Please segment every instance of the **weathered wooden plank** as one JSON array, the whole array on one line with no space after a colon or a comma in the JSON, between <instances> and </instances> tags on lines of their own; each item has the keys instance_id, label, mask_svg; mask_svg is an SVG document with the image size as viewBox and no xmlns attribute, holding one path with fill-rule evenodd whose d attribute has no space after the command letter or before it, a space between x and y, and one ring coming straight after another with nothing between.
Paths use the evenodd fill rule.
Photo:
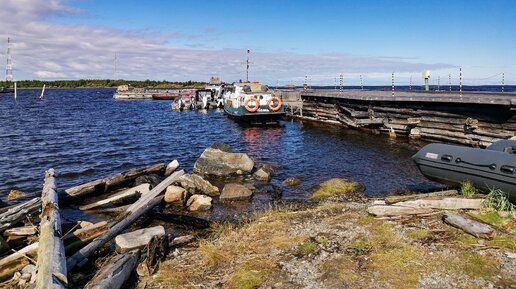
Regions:
<instances>
[{"instance_id":1,"label":"weathered wooden plank","mask_svg":"<svg viewBox=\"0 0 516 289\"><path fill-rule=\"evenodd\" d=\"M489 239L495 236L496 232L492 227L488 225L463 216L450 213L445 213L443 217L443 221L448 224L452 226L460 229L467 233L472 235L478 238L482 238Z\"/></svg>"},{"instance_id":2,"label":"weathered wooden plank","mask_svg":"<svg viewBox=\"0 0 516 289\"><path fill-rule=\"evenodd\" d=\"M133 169L122 173L117 174L101 179L96 180L77 186L66 189L65 192L67 197L75 197L82 196L96 192L100 192L104 193L111 189L122 185L132 181L138 177L143 175L154 174L164 172L165 168L165 163L160 163L152 165L146 167Z\"/></svg>"},{"instance_id":3,"label":"weathered wooden plank","mask_svg":"<svg viewBox=\"0 0 516 289\"><path fill-rule=\"evenodd\" d=\"M7 229L26 220L28 216L35 214L41 210L41 198L34 198L26 202L12 206L0 215L0 233Z\"/></svg>"},{"instance_id":4,"label":"weathered wooden plank","mask_svg":"<svg viewBox=\"0 0 516 289\"><path fill-rule=\"evenodd\" d=\"M58 203L58 195L57 195L53 168L49 169L45 175L45 181L41 197L42 201L42 209L40 227L40 233L37 264L36 289L61 288L65 288L68 283L64 245L61 239L62 234L61 229L61 222Z\"/></svg>"},{"instance_id":5,"label":"weathered wooden plank","mask_svg":"<svg viewBox=\"0 0 516 289\"><path fill-rule=\"evenodd\" d=\"M84 246L97 237L100 236L106 232L108 228L108 223L105 221L101 221L90 226L83 228L77 230L69 234L63 238L63 242L65 246L65 251L67 255L78 250L79 249Z\"/></svg>"},{"instance_id":6,"label":"weathered wooden plank","mask_svg":"<svg viewBox=\"0 0 516 289\"><path fill-rule=\"evenodd\" d=\"M89 210L103 206L107 204L111 204L111 203L125 199L130 198L144 194L150 192L150 184L146 183L123 191L113 195L105 199L101 200L85 205L79 207L80 210Z\"/></svg>"},{"instance_id":7,"label":"weathered wooden plank","mask_svg":"<svg viewBox=\"0 0 516 289\"><path fill-rule=\"evenodd\" d=\"M139 250L135 250L127 253L116 255L110 258L90 281L85 285L84 289L117 289L121 288L134 270L137 264L139 256Z\"/></svg>"},{"instance_id":8,"label":"weathered wooden plank","mask_svg":"<svg viewBox=\"0 0 516 289\"><path fill-rule=\"evenodd\" d=\"M31 260L35 259L37 255L39 243L37 242L25 247L0 260L0 282L10 279L14 274L14 273L19 271L25 266L31 263Z\"/></svg>"}]
</instances>

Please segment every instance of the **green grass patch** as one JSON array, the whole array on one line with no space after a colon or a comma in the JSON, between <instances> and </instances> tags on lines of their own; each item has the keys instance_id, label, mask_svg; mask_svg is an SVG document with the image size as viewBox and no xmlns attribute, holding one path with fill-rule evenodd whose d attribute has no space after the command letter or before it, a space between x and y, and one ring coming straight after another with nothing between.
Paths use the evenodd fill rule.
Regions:
<instances>
[{"instance_id":1,"label":"green grass patch","mask_svg":"<svg viewBox=\"0 0 516 289\"><path fill-rule=\"evenodd\" d=\"M317 244L312 241L305 241L297 246L297 252L302 255L305 256L319 252L319 249L318 244Z\"/></svg>"},{"instance_id":2,"label":"green grass patch","mask_svg":"<svg viewBox=\"0 0 516 289\"><path fill-rule=\"evenodd\" d=\"M364 215L362 216L361 216L357 219L356 224L359 225L363 226L364 225L370 225L374 223L376 218L371 215Z\"/></svg>"},{"instance_id":3,"label":"green grass patch","mask_svg":"<svg viewBox=\"0 0 516 289\"><path fill-rule=\"evenodd\" d=\"M474 252L461 252L458 256L454 263L455 269L475 278L481 277L485 279L490 280L499 273L498 265L496 261L484 255Z\"/></svg>"},{"instance_id":4,"label":"green grass patch","mask_svg":"<svg viewBox=\"0 0 516 289\"><path fill-rule=\"evenodd\" d=\"M412 230L407 234L409 238L416 240L423 240L428 238L431 237L432 233L432 232L426 229L415 229L413 230Z\"/></svg>"},{"instance_id":5,"label":"green grass patch","mask_svg":"<svg viewBox=\"0 0 516 289\"><path fill-rule=\"evenodd\" d=\"M354 281L358 281L359 277L357 271L358 269L352 257L345 255L347 256L342 256L326 261L322 264L320 268L321 273L321 281L325 283L328 288L356 288L359 286L352 286Z\"/></svg>"},{"instance_id":6,"label":"green grass patch","mask_svg":"<svg viewBox=\"0 0 516 289\"><path fill-rule=\"evenodd\" d=\"M260 258L256 257L258 258L253 258L246 261L237 268L230 277L226 288L233 289L250 289L259 287L267 280L267 276L271 275L273 272L277 270L277 265L271 260L267 258Z\"/></svg>"},{"instance_id":7,"label":"green grass patch","mask_svg":"<svg viewBox=\"0 0 516 289\"><path fill-rule=\"evenodd\" d=\"M498 189L492 190L490 192L484 200L482 204L484 208L493 209L493 210L510 212L512 216L516 216L516 207L509 199L509 194Z\"/></svg>"},{"instance_id":8,"label":"green grass patch","mask_svg":"<svg viewBox=\"0 0 516 289\"><path fill-rule=\"evenodd\" d=\"M322 200L327 199L333 197L340 197L358 193L363 190L363 186L358 183L338 178L333 178L319 185L312 196L312 199L317 200Z\"/></svg>"},{"instance_id":9,"label":"green grass patch","mask_svg":"<svg viewBox=\"0 0 516 289\"><path fill-rule=\"evenodd\" d=\"M494 246L508 249L514 252L516 252L516 237L513 235L509 236L497 236L487 242L488 247L489 246Z\"/></svg>"},{"instance_id":10,"label":"green grass patch","mask_svg":"<svg viewBox=\"0 0 516 289\"><path fill-rule=\"evenodd\" d=\"M370 242L359 240L355 240L353 243L348 246L347 245L346 251L351 254L356 255L364 255L369 253L373 246Z\"/></svg>"},{"instance_id":11,"label":"green grass patch","mask_svg":"<svg viewBox=\"0 0 516 289\"><path fill-rule=\"evenodd\" d=\"M468 197L470 197L478 193L478 191L470 181L462 183L461 188L461 192L460 190L461 195Z\"/></svg>"}]
</instances>

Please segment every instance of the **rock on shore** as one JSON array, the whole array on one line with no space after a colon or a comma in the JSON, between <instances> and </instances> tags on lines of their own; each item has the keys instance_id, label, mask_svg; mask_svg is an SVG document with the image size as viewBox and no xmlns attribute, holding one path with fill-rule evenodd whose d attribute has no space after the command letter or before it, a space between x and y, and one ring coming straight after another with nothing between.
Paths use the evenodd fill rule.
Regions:
<instances>
[{"instance_id":1,"label":"rock on shore","mask_svg":"<svg viewBox=\"0 0 516 289\"><path fill-rule=\"evenodd\" d=\"M233 153L227 145L216 144L208 148L204 151L196 162L193 169L195 173L217 176L223 177L241 173L250 173L254 166L254 162L246 153Z\"/></svg>"},{"instance_id":2,"label":"rock on shore","mask_svg":"<svg viewBox=\"0 0 516 289\"><path fill-rule=\"evenodd\" d=\"M220 196L220 201L231 201L244 200L248 200L250 199L252 195L252 191L247 188L243 185L234 183L230 183L225 185Z\"/></svg>"},{"instance_id":3,"label":"rock on shore","mask_svg":"<svg viewBox=\"0 0 516 289\"><path fill-rule=\"evenodd\" d=\"M190 211L205 211L211 209L212 205L212 198L208 196L204 195L194 195L189 198L187 202L187 206Z\"/></svg>"},{"instance_id":4,"label":"rock on shore","mask_svg":"<svg viewBox=\"0 0 516 289\"><path fill-rule=\"evenodd\" d=\"M218 188L200 176L195 174L185 174L179 178L178 183L189 192L192 194L205 194L209 196L219 196L220 192Z\"/></svg>"}]
</instances>

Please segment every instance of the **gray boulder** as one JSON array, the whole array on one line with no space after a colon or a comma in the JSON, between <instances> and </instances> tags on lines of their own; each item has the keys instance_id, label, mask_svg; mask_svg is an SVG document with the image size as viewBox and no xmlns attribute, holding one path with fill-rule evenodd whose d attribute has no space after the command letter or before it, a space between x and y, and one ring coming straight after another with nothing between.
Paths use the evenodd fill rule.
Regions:
<instances>
[{"instance_id":1,"label":"gray boulder","mask_svg":"<svg viewBox=\"0 0 516 289\"><path fill-rule=\"evenodd\" d=\"M178 183L185 189L192 194L204 194L210 196L219 196L220 192L218 188L200 176L195 174L185 174L179 178Z\"/></svg>"},{"instance_id":2,"label":"gray boulder","mask_svg":"<svg viewBox=\"0 0 516 289\"><path fill-rule=\"evenodd\" d=\"M226 201L249 200L250 199L252 195L252 191L243 185L234 183L230 183L225 185L223 189L219 199L223 202Z\"/></svg>"},{"instance_id":3,"label":"gray boulder","mask_svg":"<svg viewBox=\"0 0 516 289\"><path fill-rule=\"evenodd\" d=\"M254 166L254 162L247 154L241 153L234 153L225 151L218 148L208 147L201 155L194 165L194 172L201 174L223 177L233 175L239 173L250 173Z\"/></svg>"}]
</instances>

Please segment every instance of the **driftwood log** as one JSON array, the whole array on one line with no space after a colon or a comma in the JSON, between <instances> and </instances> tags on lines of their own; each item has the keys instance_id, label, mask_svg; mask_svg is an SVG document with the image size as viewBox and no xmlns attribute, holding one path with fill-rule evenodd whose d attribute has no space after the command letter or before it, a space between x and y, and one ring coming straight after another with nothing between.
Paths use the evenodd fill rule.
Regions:
<instances>
[{"instance_id":1,"label":"driftwood log","mask_svg":"<svg viewBox=\"0 0 516 289\"><path fill-rule=\"evenodd\" d=\"M35 198L26 202L12 206L0 214L0 233L11 227L24 221L33 214L35 214L41 210L41 198Z\"/></svg>"},{"instance_id":2,"label":"driftwood log","mask_svg":"<svg viewBox=\"0 0 516 289\"><path fill-rule=\"evenodd\" d=\"M37 228L34 226L24 226L22 227L17 227L8 229L4 231L4 236L9 237L29 236L34 235L37 233Z\"/></svg>"},{"instance_id":3,"label":"driftwood log","mask_svg":"<svg viewBox=\"0 0 516 289\"><path fill-rule=\"evenodd\" d=\"M117 174L101 179L96 180L77 186L69 188L65 190L66 197L75 197L87 195L96 192L100 192L104 193L110 190L128 183L135 180L139 176L164 172L165 168L165 163L160 163L149 166L141 168L134 169L121 173Z\"/></svg>"},{"instance_id":4,"label":"driftwood log","mask_svg":"<svg viewBox=\"0 0 516 289\"><path fill-rule=\"evenodd\" d=\"M181 170L172 174L155 187L149 193L144 195L136 202L128 208L108 230L105 234L96 238L90 243L70 257L67 261L68 270L70 270L77 266L81 266L87 262L87 258L90 256L103 245L112 239L144 214L160 203L162 198L155 198L165 190L170 185L176 181L185 173Z\"/></svg>"},{"instance_id":5,"label":"driftwood log","mask_svg":"<svg viewBox=\"0 0 516 289\"><path fill-rule=\"evenodd\" d=\"M121 288L134 270L137 264L139 256L139 250L135 250L130 252L113 256L108 260L106 262L93 278L85 285L84 289L116 289Z\"/></svg>"},{"instance_id":6,"label":"driftwood log","mask_svg":"<svg viewBox=\"0 0 516 289\"><path fill-rule=\"evenodd\" d=\"M67 255L71 253L76 251L84 246L97 237L100 236L106 232L108 228L108 224L105 220L77 230L67 235L63 238L63 242L65 245L65 251Z\"/></svg>"},{"instance_id":7,"label":"driftwood log","mask_svg":"<svg viewBox=\"0 0 516 289\"><path fill-rule=\"evenodd\" d=\"M477 210L482 207L482 203L484 199L475 199L452 197L446 197L438 199L422 199L405 201L392 204L392 206L410 207L417 208L445 209L450 210L462 210L460 209L468 210Z\"/></svg>"},{"instance_id":8,"label":"driftwood log","mask_svg":"<svg viewBox=\"0 0 516 289\"><path fill-rule=\"evenodd\" d=\"M430 208L420 208L408 207L389 205L374 205L367 208L369 214L379 217L389 217L400 216L413 215L428 214L434 211Z\"/></svg>"},{"instance_id":9,"label":"driftwood log","mask_svg":"<svg viewBox=\"0 0 516 289\"><path fill-rule=\"evenodd\" d=\"M490 239L495 236L496 232L492 227L488 225L460 215L449 213L445 213L443 217L443 221L448 224L478 238Z\"/></svg>"},{"instance_id":10,"label":"driftwood log","mask_svg":"<svg viewBox=\"0 0 516 289\"><path fill-rule=\"evenodd\" d=\"M36 242L19 250L8 256L7 256L0 260L0 282L10 279L14 274L16 272L20 271L24 267L29 264L35 264L35 258L37 255L39 244L40 243Z\"/></svg>"},{"instance_id":11,"label":"driftwood log","mask_svg":"<svg viewBox=\"0 0 516 289\"><path fill-rule=\"evenodd\" d=\"M445 191L435 192L430 193L414 194L409 195L393 196L389 196L385 198L385 202L388 203L395 203L412 200L428 198L436 197L453 196L458 195L458 191L456 190L449 190Z\"/></svg>"},{"instance_id":12,"label":"driftwood log","mask_svg":"<svg viewBox=\"0 0 516 289\"><path fill-rule=\"evenodd\" d=\"M65 252L63 243L61 239L62 234L61 229L61 220L59 211L58 200L53 169L49 169L45 175L45 180L41 197L42 201L42 209L40 227L40 233L38 253L37 266L36 289L61 288L65 288L68 284Z\"/></svg>"},{"instance_id":13,"label":"driftwood log","mask_svg":"<svg viewBox=\"0 0 516 289\"><path fill-rule=\"evenodd\" d=\"M79 207L80 210L89 210L104 206L104 205L111 204L115 202L120 201L127 199L138 197L150 191L150 184L146 183L123 191L115 194L105 199L101 200L85 205Z\"/></svg>"}]
</instances>

